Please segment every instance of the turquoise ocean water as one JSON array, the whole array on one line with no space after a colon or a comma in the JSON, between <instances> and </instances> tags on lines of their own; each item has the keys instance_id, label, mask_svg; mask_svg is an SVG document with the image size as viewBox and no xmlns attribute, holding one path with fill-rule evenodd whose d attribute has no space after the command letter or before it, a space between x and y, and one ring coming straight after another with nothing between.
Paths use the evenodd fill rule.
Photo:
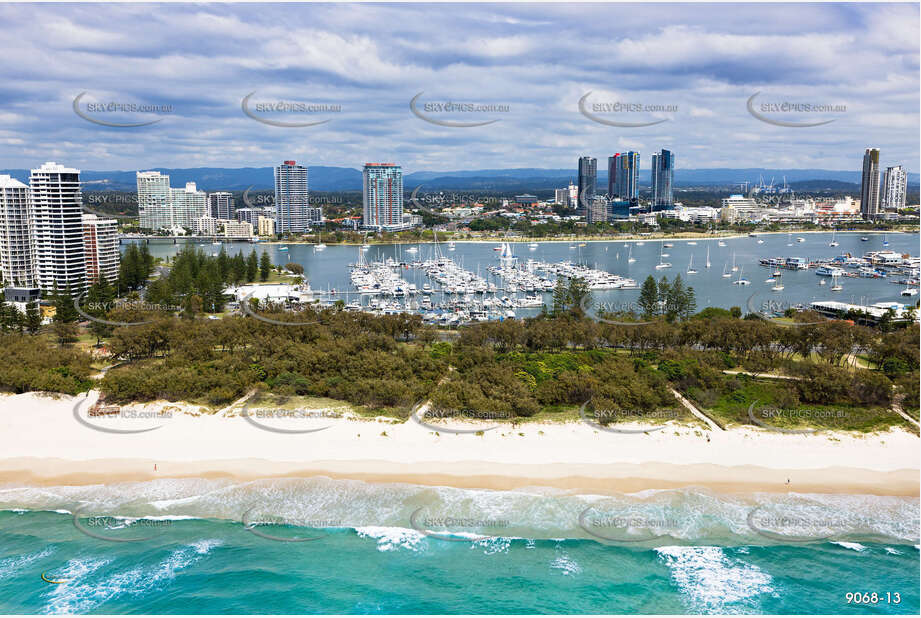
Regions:
<instances>
[{"instance_id":1,"label":"turquoise ocean water","mask_svg":"<svg viewBox=\"0 0 921 618\"><path fill-rule=\"evenodd\" d=\"M0 486L0 613L412 613L866 613L919 614L918 498L788 494L717 495L703 490L663 490L611 496L584 495L538 488L502 492L311 478L243 482L185 479L77 487ZM877 603L847 603L847 593L877 593Z\"/></svg>"}]
</instances>

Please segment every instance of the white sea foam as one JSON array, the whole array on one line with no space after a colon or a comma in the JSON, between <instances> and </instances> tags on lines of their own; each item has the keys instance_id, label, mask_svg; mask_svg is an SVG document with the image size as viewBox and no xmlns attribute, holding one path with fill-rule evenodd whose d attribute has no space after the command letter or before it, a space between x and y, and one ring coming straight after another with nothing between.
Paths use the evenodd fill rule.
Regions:
<instances>
[{"instance_id":1,"label":"white sea foam","mask_svg":"<svg viewBox=\"0 0 921 618\"><path fill-rule=\"evenodd\" d=\"M902 555L902 552L893 548L889 547L884 548L887 554L892 555Z\"/></svg>"},{"instance_id":2,"label":"white sea foam","mask_svg":"<svg viewBox=\"0 0 921 618\"><path fill-rule=\"evenodd\" d=\"M655 550L668 567L672 581L681 591L684 601L691 611L701 613L735 613L742 610L758 611L758 597L774 593L771 576L756 566L727 556L722 548L710 546L665 546Z\"/></svg>"},{"instance_id":3,"label":"white sea foam","mask_svg":"<svg viewBox=\"0 0 921 618\"><path fill-rule=\"evenodd\" d=\"M16 575L25 567L41 559L50 555L54 552L54 546L48 546L40 551L24 555L11 557L0 560L0 581Z\"/></svg>"},{"instance_id":4,"label":"white sea foam","mask_svg":"<svg viewBox=\"0 0 921 618\"><path fill-rule=\"evenodd\" d=\"M360 538L368 538L376 540L378 550L384 552L405 549L412 551L422 551L422 543L426 537L416 530L396 527L366 526L356 528L356 532Z\"/></svg>"},{"instance_id":5,"label":"white sea foam","mask_svg":"<svg viewBox=\"0 0 921 618\"><path fill-rule=\"evenodd\" d=\"M563 555L556 558L550 565L550 568L561 571L563 575L576 575L582 573L582 568L576 561L565 555Z\"/></svg>"},{"instance_id":6,"label":"white sea foam","mask_svg":"<svg viewBox=\"0 0 921 618\"><path fill-rule=\"evenodd\" d=\"M85 613L106 602L122 596L138 597L157 589L172 580L184 569L197 563L214 548L222 544L220 540L208 539L198 541L173 551L163 560L151 568L137 567L96 578L91 577L93 573L111 561L92 559L70 561L63 572L55 575L58 579L67 581L54 587L49 595L49 601L43 613L57 614Z\"/></svg>"},{"instance_id":7,"label":"white sea foam","mask_svg":"<svg viewBox=\"0 0 921 618\"><path fill-rule=\"evenodd\" d=\"M832 541L832 543L841 547L859 552L863 551L867 548L865 546L859 543L839 541Z\"/></svg>"}]
</instances>

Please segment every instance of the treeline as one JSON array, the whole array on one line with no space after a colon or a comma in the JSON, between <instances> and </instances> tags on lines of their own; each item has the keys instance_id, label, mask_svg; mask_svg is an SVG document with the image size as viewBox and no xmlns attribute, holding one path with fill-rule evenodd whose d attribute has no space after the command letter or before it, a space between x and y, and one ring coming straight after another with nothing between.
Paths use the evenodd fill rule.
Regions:
<instances>
[{"instance_id":1,"label":"treeline","mask_svg":"<svg viewBox=\"0 0 921 618\"><path fill-rule=\"evenodd\" d=\"M41 337L15 334L0 334L0 347L4 352L0 359L0 391L19 393L34 391L42 391L68 394L73 395L91 388L91 356L77 349L56 347Z\"/></svg>"},{"instance_id":2,"label":"treeline","mask_svg":"<svg viewBox=\"0 0 921 618\"><path fill-rule=\"evenodd\" d=\"M145 300L153 306L180 308L190 316L202 311L211 312L222 312L225 302L224 289L230 284L238 285L258 281L266 281L271 274L272 264L267 252L263 251L261 258L257 256L254 248L246 258L240 251L231 258L222 246L217 256L209 256L199 249L187 246L175 255L167 276L152 280L145 295Z\"/></svg>"}]
</instances>

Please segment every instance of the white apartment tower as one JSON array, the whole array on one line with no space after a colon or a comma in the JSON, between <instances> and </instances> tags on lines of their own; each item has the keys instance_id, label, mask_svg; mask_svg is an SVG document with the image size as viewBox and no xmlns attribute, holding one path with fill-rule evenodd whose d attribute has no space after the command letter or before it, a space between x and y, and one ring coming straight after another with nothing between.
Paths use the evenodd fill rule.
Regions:
<instances>
[{"instance_id":1,"label":"white apartment tower","mask_svg":"<svg viewBox=\"0 0 921 618\"><path fill-rule=\"evenodd\" d=\"M169 176L156 171L148 171L144 172L137 172L137 187L140 228L153 231L172 228L172 220L170 202Z\"/></svg>"},{"instance_id":2,"label":"white apartment tower","mask_svg":"<svg viewBox=\"0 0 921 618\"><path fill-rule=\"evenodd\" d=\"M61 291L68 289L75 296L85 291L87 285L82 208L82 197L78 170L49 162L36 169L31 170L30 181L33 232L38 281L38 286L46 292L56 288Z\"/></svg>"},{"instance_id":3,"label":"white apartment tower","mask_svg":"<svg viewBox=\"0 0 921 618\"><path fill-rule=\"evenodd\" d=\"M905 207L906 203L907 180L908 180L907 174L902 166L896 166L887 168L883 178L883 184L881 188L882 198L882 206L884 209L897 210Z\"/></svg>"},{"instance_id":4,"label":"white apartment tower","mask_svg":"<svg viewBox=\"0 0 921 618\"><path fill-rule=\"evenodd\" d=\"M32 229L30 196L29 187L8 175L0 175L0 275L6 284L18 288L34 288L37 283L34 244Z\"/></svg>"},{"instance_id":5,"label":"white apartment tower","mask_svg":"<svg viewBox=\"0 0 921 618\"><path fill-rule=\"evenodd\" d=\"M217 219L232 219L234 214L234 200L231 192L216 192L208 194L209 209L211 216Z\"/></svg>"},{"instance_id":6,"label":"white apartment tower","mask_svg":"<svg viewBox=\"0 0 921 618\"><path fill-rule=\"evenodd\" d=\"M118 277L120 258L117 221L113 219L102 219L92 214L83 214L84 243L86 259L86 269L88 281L93 282L102 275L109 284L114 283Z\"/></svg>"},{"instance_id":7,"label":"white apartment tower","mask_svg":"<svg viewBox=\"0 0 921 618\"><path fill-rule=\"evenodd\" d=\"M207 196L205 192L197 190L196 183L188 182L184 189L170 188L170 204L172 216L172 224L171 229L183 228L194 229L197 220L208 214Z\"/></svg>"},{"instance_id":8,"label":"white apartment tower","mask_svg":"<svg viewBox=\"0 0 921 618\"><path fill-rule=\"evenodd\" d=\"M403 226L403 193L402 170L399 165L392 163L366 163L363 169L363 227L380 229L399 228Z\"/></svg>"},{"instance_id":9,"label":"white apartment tower","mask_svg":"<svg viewBox=\"0 0 921 618\"><path fill-rule=\"evenodd\" d=\"M310 222L314 213L307 212L313 210L320 211L319 219L322 220L322 213L319 209L309 209L308 170L306 166L299 165L293 160L289 160L274 168L276 221L276 230L277 234L296 233L303 233L309 230Z\"/></svg>"}]
</instances>

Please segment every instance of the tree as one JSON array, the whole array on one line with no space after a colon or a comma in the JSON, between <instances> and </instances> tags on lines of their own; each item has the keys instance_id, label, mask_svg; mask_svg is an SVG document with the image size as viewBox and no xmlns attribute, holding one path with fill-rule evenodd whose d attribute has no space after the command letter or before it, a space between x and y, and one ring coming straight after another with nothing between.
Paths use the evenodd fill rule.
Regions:
<instances>
[{"instance_id":1,"label":"tree","mask_svg":"<svg viewBox=\"0 0 921 618\"><path fill-rule=\"evenodd\" d=\"M260 259L259 267L260 269L260 280L264 282L268 279L272 266L271 260L269 257L268 253L264 250Z\"/></svg>"},{"instance_id":2,"label":"tree","mask_svg":"<svg viewBox=\"0 0 921 618\"><path fill-rule=\"evenodd\" d=\"M552 298L553 302L552 311L552 315L556 316L562 314L566 309L568 305L568 291L563 278L559 277L556 282Z\"/></svg>"},{"instance_id":3,"label":"tree","mask_svg":"<svg viewBox=\"0 0 921 618\"><path fill-rule=\"evenodd\" d=\"M584 279L579 277L570 278L568 289L568 300L570 305L570 309L575 315L580 316L584 315L585 311L591 307L592 299L590 288Z\"/></svg>"},{"instance_id":4,"label":"tree","mask_svg":"<svg viewBox=\"0 0 921 618\"><path fill-rule=\"evenodd\" d=\"M259 261L255 249L253 249L247 259L246 264L246 278L247 282L252 282L256 280L259 274Z\"/></svg>"},{"instance_id":5,"label":"tree","mask_svg":"<svg viewBox=\"0 0 921 618\"><path fill-rule=\"evenodd\" d=\"M41 328L42 319L38 301L28 302L26 307L25 326L27 331L31 334L35 334L39 332Z\"/></svg>"},{"instance_id":6,"label":"tree","mask_svg":"<svg viewBox=\"0 0 921 618\"><path fill-rule=\"evenodd\" d=\"M643 317L648 319L656 315L659 307L658 302L658 290L656 282L653 276L649 275L643 282L640 295L638 300L638 304L642 312Z\"/></svg>"}]
</instances>

